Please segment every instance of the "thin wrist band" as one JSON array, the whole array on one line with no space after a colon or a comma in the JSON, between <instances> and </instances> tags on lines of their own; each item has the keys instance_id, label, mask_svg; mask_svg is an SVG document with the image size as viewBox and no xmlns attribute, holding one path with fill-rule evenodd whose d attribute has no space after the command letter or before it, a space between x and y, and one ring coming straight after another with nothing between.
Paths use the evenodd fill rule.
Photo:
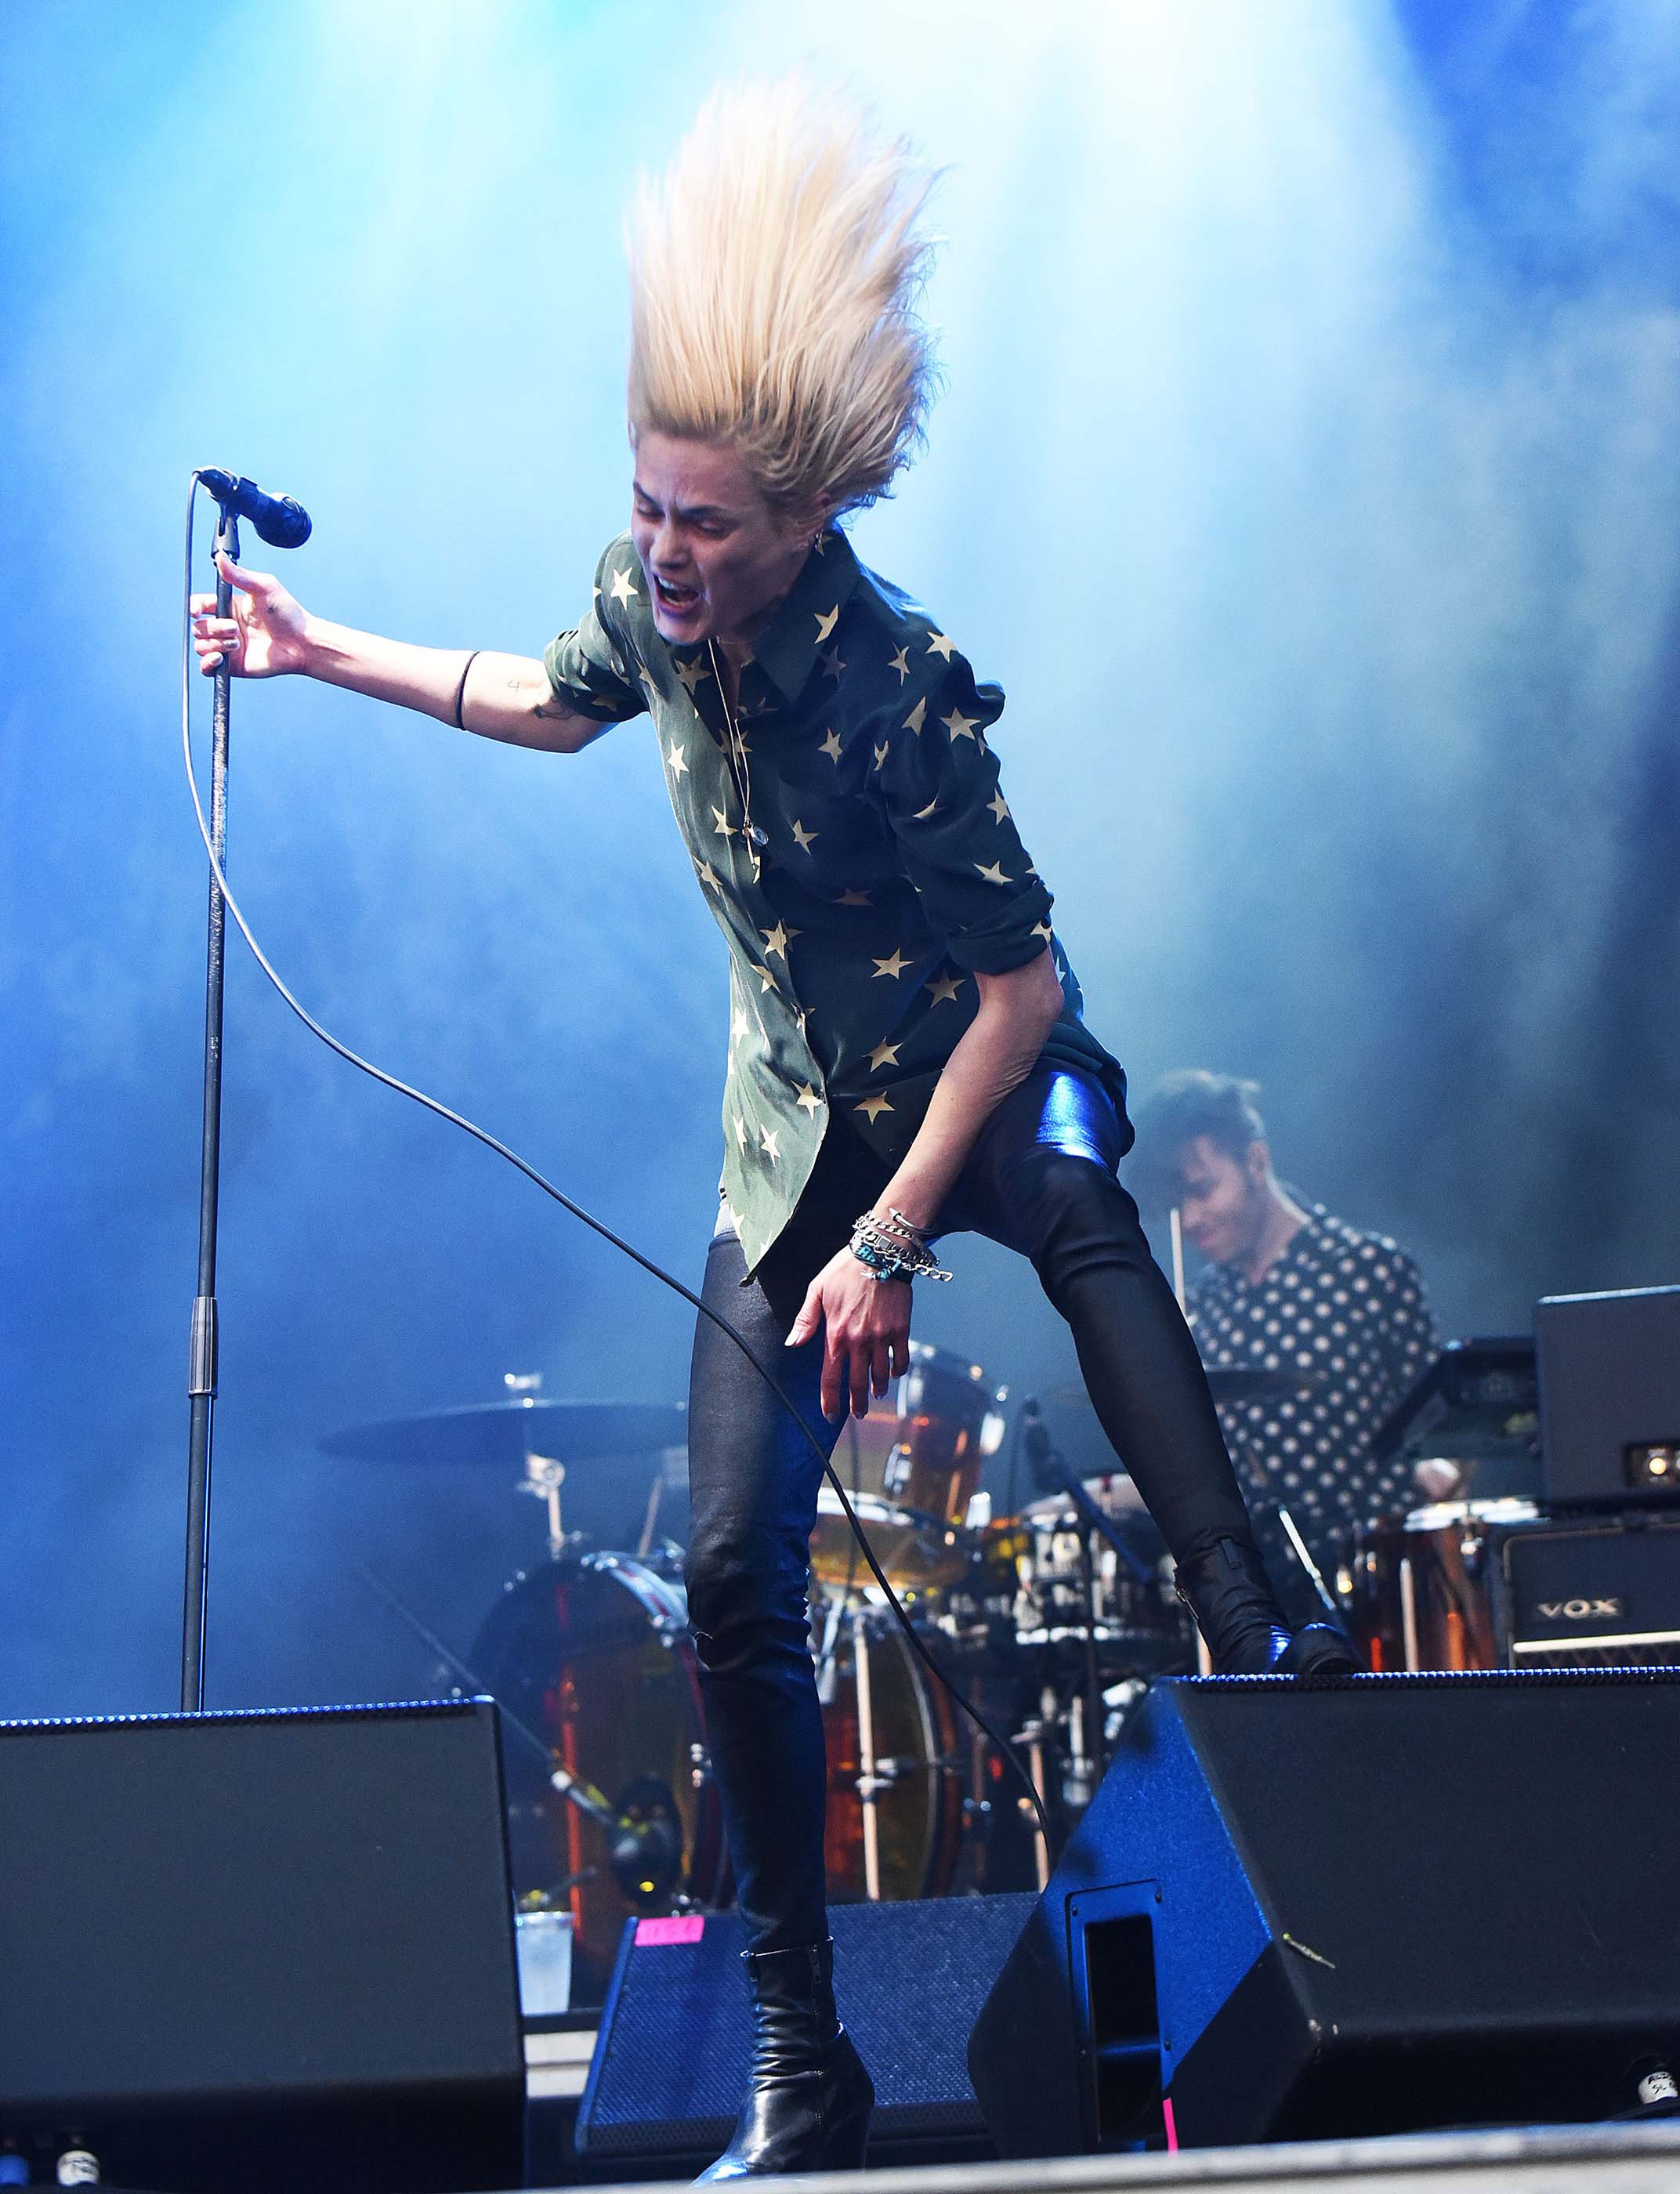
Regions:
<instances>
[{"instance_id":1,"label":"thin wrist band","mask_svg":"<svg viewBox=\"0 0 1680 2194\"><path fill-rule=\"evenodd\" d=\"M469 653L463 669L454 703L452 719L454 727L464 729L463 715L464 697L468 678L473 663L482 651L475 651Z\"/></svg>"}]
</instances>

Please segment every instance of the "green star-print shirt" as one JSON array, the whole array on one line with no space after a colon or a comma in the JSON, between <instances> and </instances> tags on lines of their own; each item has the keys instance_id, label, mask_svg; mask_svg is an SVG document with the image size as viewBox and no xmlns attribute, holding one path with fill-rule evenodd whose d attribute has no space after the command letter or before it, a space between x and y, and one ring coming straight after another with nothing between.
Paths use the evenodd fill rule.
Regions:
<instances>
[{"instance_id":1,"label":"green star-print shirt","mask_svg":"<svg viewBox=\"0 0 1680 2194\"><path fill-rule=\"evenodd\" d=\"M590 612L549 645L544 659L557 698L578 715L607 722L652 715L675 814L698 877L730 949L730 1007L722 1186L751 1273L790 1220L832 1117L840 1113L890 1167L908 1150L942 1067L979 1005L975 973L1004 973L1051 949L1067 1001L1045 1052L1096 1073L1123 1102L1125 1077L1080 1020L1080 991L1049 922L1052 900L1015 830L987 738L1004 703L922 610L858 562L843 532L825 531L741 674L737 723L746 744L746 793L762 848L747 839L740 790L726 754L727 721L707 648L669 645L655 629L645 576L628 534L601 555Z\"/></svg>"}]
</instances>

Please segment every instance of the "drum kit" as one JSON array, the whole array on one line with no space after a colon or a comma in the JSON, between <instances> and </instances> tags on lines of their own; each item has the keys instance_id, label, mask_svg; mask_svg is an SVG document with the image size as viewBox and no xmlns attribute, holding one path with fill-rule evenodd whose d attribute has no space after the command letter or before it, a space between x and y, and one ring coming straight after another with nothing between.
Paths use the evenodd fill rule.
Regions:
<instances>
[{"instance_id":1,"label":"drum kit","mask_svg":"<svg viewBox=\"0 0 1680 2194\"><path fill-rule=\"evenodd\" d=\"M833 1467L917 1636L913 1645L871 1575L837 1494L825 1483L811 1543L812 1643L829 1760L825 1853L831 1900L893 1900L1042 1886L1111 1758L1122 1726L1154 1679L1206 1666L1159 1537L1128 1476L1078 1481L1052 1450L1035 1400L1016 1410L1015 1456L1003 1478L1013 1495L1023 1453L1038 1495L998 1516L981 1476L1004 1444L1005 1391L952 1353L912 1341L910 1367L863 1419L848 1420ZM599 2002L627 1918L727 1906L733 1890L682 1578L681 1502L686 1485L684 1413L679 1407L545 1399L538 1378L509 1376L502 1400L348 1429L322 1443L329 1453L364 1462L487 1465L546 1511L547 1559L509 1581L464 1657L453 1655L417 1613L377 1587L435 1653L443 1685L493 1695L503 1710L509 1847L515 1891L524 1912L570 1916L573 2006ZM1292 1530L1303 1567L1377 1671L1497 1666L1490 1547L1533 1505L1513 1500L1437 1502L1361 1529L1331 1592ZM640 1507L633 1548L601 1547L566 1524L567 1489L588 1499L611 1477ZM977 1706L1032 1776L1043 1819L998 1748L959 1713L929 1660ZM1280 1374L1241 1367L1209 1370L1216 1400L1244 1403L1276 1386ZM1090 1406L1081 1386L1045 1397L1063 1409Z\"/></svg>"},{"instance_id":2,"label":"drum kit","mask_svg":"<svg viewBox=\"0 0 1680 2194\"><path fill-rule=\"evenodd\" d=\"M547 1559L509 1580L465 1656L451 1654L417 1615L387 1594L437 1654L445 1686L489 1692L503 1709L508 1821L515 1892L524 1910L570 1912L574 2005L599 2000L626 1917L727 1905L732 1891L682 1579L682 1547L659 1527L680 1471L684 1415L677 1407L547 1400L535 1379L511 1378L502 1400L350 1428L322 1443L330 1453L367 1462L469 1462L498 1470L546 1509ZM1055 1836L1069 1832L1099 1780L1122 1720L1154 1676L1195 1667L1195 1642L1162 1545L1127 1479L1119 1473L1078 1490L1091 1519L1057 1489L996 1518L981 1477L1004 1440L1003 1389L952 1353L912 1341L910 1367L864 1418L848 1421L833 1466L924 1651L1010 1740L1031 1772ZM831 1487L824 1485L812 1544L811 1630L830 1772L826 1842L830 1898L889 1900L1042 1885L1056 1855L1004 1758L959 1713L883 1601ZM637 1467L647 1478L642 1526L632 1548L601 1548L566 1526L567 1488ZM1079 1387L1053 1399L1084 1403Z\"/></svg>"}]
</instances>

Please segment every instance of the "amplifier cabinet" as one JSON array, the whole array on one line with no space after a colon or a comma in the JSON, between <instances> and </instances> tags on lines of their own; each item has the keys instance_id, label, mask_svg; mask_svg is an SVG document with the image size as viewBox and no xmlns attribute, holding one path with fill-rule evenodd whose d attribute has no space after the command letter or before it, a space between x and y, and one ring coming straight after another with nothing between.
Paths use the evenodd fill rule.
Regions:
<instances>
[{"instance_id":1,"label":"amplifier cabinet","mask_svg":"<svg viewBox=\"0 0 1680 2194\"><path fill-rule=\"evenodd\" d=\"M1498 1535L1499 1611L1507 1664L1516 1667L1667 1664L1680 1661L1680 1518L1644 1512L1591 1520L1544 1519L1503 1528Z\"/></svg>"}]
</instances>

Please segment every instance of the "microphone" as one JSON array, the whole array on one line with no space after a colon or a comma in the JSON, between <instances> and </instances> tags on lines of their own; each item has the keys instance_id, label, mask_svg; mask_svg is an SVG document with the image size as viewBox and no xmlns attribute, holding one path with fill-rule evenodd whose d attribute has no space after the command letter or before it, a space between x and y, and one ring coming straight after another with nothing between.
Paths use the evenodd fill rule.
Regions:
<instances>
[{"instance_id":1,"label":"microphone","mask_svg":"<svg viewBox=\"0 0 1680 2194\"><path fill-rule=\"evenodd\" d=\"M273 547L288 548L301 547L311 535L312 522L308 514L293 497L269 496L249 479L221 468L200 468L195 475L217 503L248 521L263 542Z\"/></svg>"}]
</instances>

